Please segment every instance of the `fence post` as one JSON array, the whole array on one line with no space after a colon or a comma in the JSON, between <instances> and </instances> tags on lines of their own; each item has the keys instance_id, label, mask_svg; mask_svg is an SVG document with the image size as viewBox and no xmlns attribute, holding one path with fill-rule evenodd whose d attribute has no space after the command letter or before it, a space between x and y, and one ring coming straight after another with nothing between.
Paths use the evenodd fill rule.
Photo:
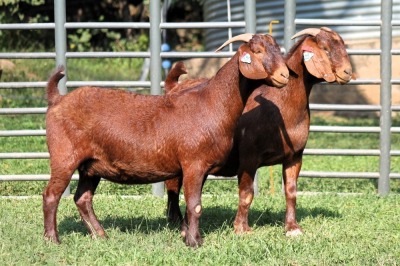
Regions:
<instances>
[{"instance_id":1,"label":"fence post","mask_svg":"<svg viewBox=\"0 0 400 266\"><path fill-rule=\"evenodd\" d=\"M245 4L244 12L245 22L246 22L245 31L247 33L256 33L256 20L257 22L256 15L256 1L254 0L246 0L244 4ZM258 195L259 194L258 183L258 174L257 171L254 177L254 195Z\"/></svg>"},{"instance_id":2,"label":"fence post","mask_svg":"<svg viewBox=\"0 0 400 266\"><path fill-rule=\"evenodd\" d=\"M57 67L61 65L65 67L65 77L59 81L58 88L61 95L65 95L67 93L66 82L67 77L66 54L66 30L65 26L66 18L66 9L65 0L54 0L54 11L55 33L55 40L56 62ZM66 197L70 195L70 186L68 185L64 192L62 196Z\"/></svg>"},{"instance_id":3,"label":"fence post","mask_svg":"<svg viewBox=\"0 0 400 266\"><path fill-rule=\"evenodd\" d=\"M295 21L296 11L296 1L294 0L285 0L284 11L284 42L285 54L289 51L292 46L294 41L290 38L295 34L296 30L296 26L294 22Z\"/></svg>"},{"instance_id":4,"label":"fence post","mask_svg":"<svg viewBox=\"0 0 400 266\"><path fill-rule=\"evenodd\" d=\"M160 85L161 81L161 59L160 55L161 51L161 34L160 30L161 16L161 5L160 0L151 0L150 3L150 64L151 74L150 76L151 86L150 90L152 95L161 95L161 89ZM152 190L154 196L163 197L164 193L164 182L159 182L152 184Z\"/></svg>"},{"instance_id":5,"label":"fence post","mask_svg":"<svg viewBox=\"0 0 400 266\"><path fill-rule=\"evenodd\" d=\"M382 197L388 194L390 190L390 160L391 138L391 84L392 62L391 54L392 42L392 0L383 0L381 3L381 32L380 43L381 47L380 66L381 71L380 76L381 76L380 99L381 104L380 123L381 130L380 137L380 175L378 183L378 192Z\"/></svg>"}]
</instances>

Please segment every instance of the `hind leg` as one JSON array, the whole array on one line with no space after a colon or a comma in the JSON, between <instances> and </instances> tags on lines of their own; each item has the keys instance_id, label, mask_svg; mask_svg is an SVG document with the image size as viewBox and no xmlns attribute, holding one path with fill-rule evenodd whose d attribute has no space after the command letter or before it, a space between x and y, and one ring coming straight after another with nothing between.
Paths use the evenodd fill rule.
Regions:
<instances>
[{"instance_id":1,"label":"hind leg","mask_svg":"<svg viewBox=\"0 0 400 266\"><path fill-rule=\"evenodd\" d=\"M182 177L178 177L176 178L170 179L165 181L165 185L167 190L167 215L168 221L175 223L181 222L183 218L182 219L182 214L179 207L179 196L180 190L182 186Z\"/></svg>"},{"instance_id":2,"label":"hind leg","mask_svg":"<svg viewBox=\"0 0 400 266\"><path fill-rule=\"evenodd\" d=\"M100 177L98 176L88 177L84 171L79 170L79 180L76 192L74 196L74 200L80 214L82 220L94 239L97 236L103 238L107 237L105 232L103 228L99 222L94 212L92 201L95 191L100 181Z\"/></svg>"},{"instance_id":3,"label":"hind leg","mask_svg":"<svg viewBox=\"0 0 400 266\"><path fill-rule=\"evenodd\" d=\"M60 199L63 193L67 187L69 183L73 173L75 169L74 167L59 168L54 166L61 164L52 163L51 168L51 177L47 186L42 194L43 200L44 226L44 237L49 240L58 244L60 243L58 235L57 228L56 215Z\"/></svg>"}]
</instances>

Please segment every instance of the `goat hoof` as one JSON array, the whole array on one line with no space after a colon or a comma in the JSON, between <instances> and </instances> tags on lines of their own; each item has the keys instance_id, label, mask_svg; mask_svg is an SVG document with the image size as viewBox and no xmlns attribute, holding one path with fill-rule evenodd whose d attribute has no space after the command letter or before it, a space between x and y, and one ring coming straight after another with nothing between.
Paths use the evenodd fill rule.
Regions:
<instances>
[{"instance_id":1,"label":"goat hoof","mask_svg":"<svg viewBox=\"0 0 400 266\"><path fill-rule=\"evenodd\" d=\"M193 248L197 248L201 246L203 242L202 238L198 236L198 237L194 238L196 237L187 236L185 239L185 243L186 245L191 247Z\"/></svg>"},{"instance_id":2,"label":"goat hoof","mask_svg":"<svg viewBox=\"0 0 400 266\"><path fill-rule=\"evenodd\" d=\"M303 234L302 230L298 228L297 229L291 230L286 232L286 236L289 237L297 237Z\"/></svg>"},{"instance_id":3,"label":"goat hoof","mask_svg":"<svg viewBox=\"0 0 400 266\"><path fill-rule=\"evenodd\" d=\"M234 230L235 234L241 235L242 234L250 234L252 233L252 229L246 224L243 224L239 225L234 225Z\"/></svg>"},{"instance_id":4,"label":"goat hoof","mask_svg":"<svg viewBox=\"0 0 400 266\"><path fill-rule=\"evenodd\" d=\"M53 235L49 235L45 234L44 237L45 241L47 241L58 245L61 244L61 243L57 236Z\"/></svg>"}]
</instances>

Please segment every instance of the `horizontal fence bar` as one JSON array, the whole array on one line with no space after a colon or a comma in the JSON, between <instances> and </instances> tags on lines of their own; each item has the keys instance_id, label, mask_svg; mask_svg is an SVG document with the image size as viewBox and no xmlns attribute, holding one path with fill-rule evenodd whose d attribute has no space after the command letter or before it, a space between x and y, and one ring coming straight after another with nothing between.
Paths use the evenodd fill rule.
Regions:
<instances>
[{"instance_id":1,"label":"horizontal fence bar","mask_svg":"<svg viewBox=\"0 0 400 266\"><path fill-rule=\"evenodd\" d=\"M304 149L304 155L316 155L337 156L380 156L380 150L376 149ZM0 159L49 159L49 152L14 152L12 153L0 153ZM391 156L400 156L400 150L391 150L390 153Z\"/></svg>"},{"instance_id":2,"label":"horizontal fence bar","mask_svg":"<svg viewBox=\"0 0 400 266\"><path fill-rule=\"evenodd\" d=\"M310 104L310 109L313 111L380 111L381 107L378 105L360 105L338 104ZM26 114L45 114L47 110L47 107L34 107L32 108L0 108L0 115ZM400 105L396 105L391 107L392 111L400 111Z\"/></svg>"},{"instance_id":3,"label":"horizontal fence bar","mask_svg":"<svg viewBox=\"0 0 400 266\"><path fill-rule=\"evenodd\" d=\"M316 155L337 156L380 156L380 150L376 149L304 149L304 155ZM12 153L0 153L0 159L49 159L49 152L14 152ZM391 150L390 153L391 156L400 156L400 150Z\"/></svg>"},{"instance_id":4,"label":"horizontal fence bar","mask_svg":"<svg viewBox=\"0 0 400 266\"><path fill-rule=\"evenodd\" d=\"M150 23L146 22L65 22L65 28L70 29L87 28L85 29L114 28L126 29L131 28L137 29L139 28L146 29L150 29ZM160 23L160 29L195 28L199 29L206 28L236 28L245 27L245 21L237 21L233 22L164 22ZM326 19L303 19L297 18L293 22L298 25L315 25L360 26L381 26L381 20L376 20L362 21L358 20ZM17 23L15 24L0 24L0 30L30 30L51 29L55 29L55 23ZM400 20L392 20L392 26L400 26Z\"/></svg>"},{"instance_id":5,"label":"horizontal fence bar","mask_svg":"<svg viewBox=\"0 0 400 266\"><path fill-rule=\"evenodd\" d=\"M312 171L301 171L299 175L300 177L317 178L334 178L357 179L379 179L379 172L334 172ZM51 178L49 174L34 174L30 175L29 174L25 175L0 175L0 181L47 181ZM211 180L236 180L237 176L233 177L210 176L206 179ZM400 173L392 173L389 175L390 179L400 179ZM78 174L74 174L71 179L72 181L76 181L80 178Z\"/></svg>"},{"instance_id":6,"label":"horizontal fence bar","mask_svg":"<svg viewBox=\"0 0 400 266\"><path fill-rule=\"evenodd\" d=\"M33 174L31 175L27 174L25 175L0 175L0 181L47 181L50 179L50 175L48 174ZM71 180L76 181L79 179L79 175L78 174L74 174Z\"/></svg>"},{"instance_id":7,"label":"horizontal fence bar","mask_svg":"<svg viewBox=\"0 0 400 266\"><path fill-rule=\"evenodd\" d=\"M380 133L380 127L376 127L356 126L327 126L311 125L310 127L310 131L315 132L320 132L339 133Z\"/></svg>"},{"instance_id":8,"label":"horizontal fence bar","mask_svg":"<svg viewBox=\"0 0 400 266\"><path fill-rule=\"evenodd\" d=\"M12 153L0 153L0 159L49 159L49 157L50 157L48 152L14 152Z\"/></svg>"},{"instance_id":9,"label":"horizontal fence bar","mask_svg":"<svg viewBox=\"0 0 400 266\"><path fill-rule=\"evenodd\" d=\"M81 58L150 58L150 52L89 52L66 52L66 58L74 58L72 59ZM220 52L216 53L211 51L212 52L175 52L161 52L160 55L163 58L228 58L233 56L236 52ZM10 52L8 53L0 53L0 59L54 59L57 53L53 52ZM348 55L380 55L381 50L377 49L366 49L360 50L352 49L348 49ZM400 50L392 50L392 55L400 55ZM282 53L286 52L282 47Z\"/></svg>"},{"instance_id":10,"label":"horizontal fence bar","mask_svg":"<svg viewBox=\"0 0 400 266\"><path fill-rule=\"evenodd\" d=\"M31 30L50 29L55 29L55 23L18 23L8 24L4 23L6 24L0 24L0 30L21 30L19 29L27 30Z\"/></svg>"},{"instance_id":11,"label":"horizontal fence bar","mask_svg":"<svg viewBox=\"0 0 400 266\"><path fill-rule=\"evenodd\" d=\"M82 29L80 28L89 29L131 29L129 28L136 29L149 29L150 27L150 23L148 22L66 22L65 24L65 28L68 29Z\"/></svg>"},{"instance_id":12,"label":"horizontal fence bar","mask_svg":"<svg viewBox=\"0 0 400 266\"><path fill-rule=\"evenodd\" d=\"M380 133L380 127L372 127L364 126L366 127L358 126L326 126L310 125L310 131L313 132L339 133ZM0 137L24 136L45 136L45 130L0 130ZM400 133L400 127L391 127L391 133Z\"/></svg>"},{"instance_id":13,"label":"horizontal fence bar","mask_svg":"<svg viewBox=\"0 0 400 266\"><path fill-rule=\"evenodd\" d=\"M379 156L380 154L380 150L374 149L305 149L304 152L305 155L319 155L338 156Z\"/></svg>"},{"instance_id":14,"label":"horizontal fence bar","mask_svg":"<svg viewBox=\"0 0 400 266\"><path fill-rule=\"evenodd\" d=\"M379 177L379 172L333 172L313 171L301 171L299 175L301 177L323 178L347 178L378 179Z\"/></svg>"},{"instance_id":15,"label":"horizontal fence bar","mask_svg":"<svg viewBox=\"0 0 400 266\"><path fill-rule=\"evenodd\" d=\"M25 136L45 136L46 134L46 130L0 130L0 137L8 137Z\"/></svg>"},{"instance_id":16,"label":"horizontal fence bar","mask_svg":"<svg viewBox=\"0 0 400 266\"><path fill-rule=\"evenodd\" d=\"M381 20L367 20L369 21L363 20L355 20L335 19L302 19L298 18L294 20L294 23L298 25L318 25L325 26L329 25L334 26L381 26Z\"/></svg>"},{"instance_id":17,"label":"horizontal fence bar","mask_svg":"<svg viewBox=\"0 0 400 266\"><path fill-rule=\"evenodd\" d=\"M379 179L381 173L377 172L334 172L312 171L301 171L299 175L300 177L319 178L333 178L354 179ZM400 179L400 173L390 173L389 176L390 179Z\"/></svg>"},{"instance_id":18,"label":"horizontal fence bar","mask_svg":"<svg viewBox=\"0 0 400 266\"><path fill-rule=\"evenodd\" d=\"M67 81L65 85L71 87L90 86L113 87L142 87L149 88L151 84L150 81ZM3 88L43 88L47 86L47 82L4 82L0 84L0 89ZM137 88L134 90L140 90L143 88ZM163 86L164 82L159 85Z\"/></svg>"},{"instance_id":19,"label":"horizontal fence bar","mask_svg":"<svg viewBox=\"0 0 400 266\"><path fill-rule=\"evenodd\" d=\"M38 107L34 108L0 108L0 115L6 115L23 114L45 114L47 110L47 107Z\"/></svg>"},{"instance_id":20,"label":"horizontal fence bar","mask_svg":"<svg viewBox=\"0 0 400 266\"><path fill-rule=\"evenodd\" d=\"M146 22L66 22L64 25L66 29L79 29L83 28L88 29L100 29L104 28L113 29L150 29L150 23ZM238 28L245 27L246 24L245 21L236 21L232 22L164 22L160 23L160 29L194 29L217 28ZM16 23L14 24L0 24L0 30L30 30L51 29L55 29L55 23Z\"/></svg>"},{"instance_id":21,"label":"horizontal fence bar","mask_svg":"<svg viewBox=\"0 0 400 266\"><path fill-rule=\"evenodd\" d=\"M311 104L309 105L311 110L320 111L380 111L381 109L380 105L367 105L355 104L357 105L351 104Z\"/></svg>"},{"instance_id":22,"label":"horizontal fence bar","mask_svg":"<svg viewBox=\"0 0 400 266\"><path fill-rule=\"evenodd\" d=\"M74 87L85 86L93 86L114 87L144 87L148 88L151 84L150 81L67 81L66 86ZM0 89L9 88L41 88L46 87L47 83L46 81L40 81L36 82L0 82ZM353 80L346 84L351 85L362 85L360 84L369 85L379 85L381 81L379 80ZM392 84L400 84L400 80L392 80ZM163 86L163 81L159 86ZM225 58L225 55L220 56Z\"/></svg>"}]
</instances>

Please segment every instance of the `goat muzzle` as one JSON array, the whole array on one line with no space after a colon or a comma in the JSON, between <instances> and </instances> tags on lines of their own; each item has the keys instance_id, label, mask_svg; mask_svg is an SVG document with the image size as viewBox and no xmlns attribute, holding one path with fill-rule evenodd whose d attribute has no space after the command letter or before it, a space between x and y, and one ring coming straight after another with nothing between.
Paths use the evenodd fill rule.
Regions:
<instances>
[{"instance_id":1,"label":"goat muzzle","mask_svg":"<svg viewBox=\"0 0 400 266\"><path fill-rule=\"evenodd\" d=\"M282 88L283 87L288 83L289 79L289 72L287 68L285 67L273 72L275 73L271 76L271 80L274 86L278 88Z\"/></svg>"},{"instance_id":2,"label":"goat muzzle","mask_svg":"<svg viewBox=\"0 0 400 266\"><path fill-rule=\"evenodd\" d=\"M344 68L344 69L335 73L336 79L336 80L339 84L343 84L347 83L351 80L353 76L352 69L351 67L347 67L349 68Z\"/></svg>"}]
</instances>

